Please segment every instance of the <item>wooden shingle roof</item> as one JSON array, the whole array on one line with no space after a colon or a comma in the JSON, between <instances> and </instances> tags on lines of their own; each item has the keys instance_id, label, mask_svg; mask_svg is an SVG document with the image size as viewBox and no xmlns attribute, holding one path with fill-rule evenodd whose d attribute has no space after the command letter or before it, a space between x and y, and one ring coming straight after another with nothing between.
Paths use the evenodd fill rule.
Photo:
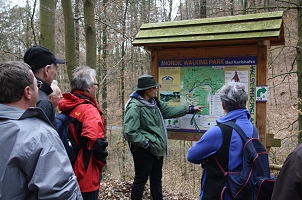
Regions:
<instances>
[{"instance_id":1,"label":"wooden shingle roof","mask_svg":"<svg viewBox=\"0 0 302 200\"><path fill-rule=\"evenodd\" d=\"M283 11L278 11L276 12L272 12L242 15L211 18L198 19L178 21L169 22L153 23L143 24L133 43L134 46L143 46L147 49L176 47L205 46L231 45L256 44L260 41L269 40L271 46L278 45L282 45L285 43L284 36L284 32L282 15Z\"/></svg>"}]
</instances>

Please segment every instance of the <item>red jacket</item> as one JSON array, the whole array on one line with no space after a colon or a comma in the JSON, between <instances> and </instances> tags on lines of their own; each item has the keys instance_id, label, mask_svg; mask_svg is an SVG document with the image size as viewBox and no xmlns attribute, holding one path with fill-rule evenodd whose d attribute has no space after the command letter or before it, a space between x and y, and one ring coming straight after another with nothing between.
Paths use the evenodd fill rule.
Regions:
<instances>
[{"instance_id":1,"label":"red jacket","mask_svg":"<svg viewBox=\"0 0 302 200\"><path fill-rule=\"evenodd\" d=\"M77 177L81 192L91 192L99 189L100 183L100 175L104 166L106 163L106 158L108 154L106 150L108 143L104 139L104 133L105 129L104 120L102 116L103 114L99 108L96 100L85 93L80 91L72 91L71 93L67 93L63 94L64 99L61 100L58 107L60 111L64 112L72 110L69 115L70 116L80 122L82 126L82 130L80 134L82 143L84 140L85 146L81 148L73 165L74 172ZM75 129L73 125L69 124L69 128L71 133L75 139L78 146L80 143L77 138Z\"/></svg>"}]
</instances>

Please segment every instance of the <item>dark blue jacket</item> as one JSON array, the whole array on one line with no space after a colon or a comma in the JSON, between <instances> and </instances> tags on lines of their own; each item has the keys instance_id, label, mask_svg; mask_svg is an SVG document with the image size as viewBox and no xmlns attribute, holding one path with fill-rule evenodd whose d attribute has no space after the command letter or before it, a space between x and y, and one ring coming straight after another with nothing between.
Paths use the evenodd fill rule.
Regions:
<instances>
[{"instance_id":1,"label":"dark blue jacket","mask_svg":"<svg viewBox=\"0 0 302 200\"><path fill-rule=\"evenodd\" d=\"M49 85L44 81L36 77L38 81L39 80L43 82L43 83L42 87L38 90L39 98L37 103L36 106L42 109L54 127L56 127L55 114L55 110L51 101L48 97L48 95L52 93L53 91Z\"/></svg>"}]
</instances>

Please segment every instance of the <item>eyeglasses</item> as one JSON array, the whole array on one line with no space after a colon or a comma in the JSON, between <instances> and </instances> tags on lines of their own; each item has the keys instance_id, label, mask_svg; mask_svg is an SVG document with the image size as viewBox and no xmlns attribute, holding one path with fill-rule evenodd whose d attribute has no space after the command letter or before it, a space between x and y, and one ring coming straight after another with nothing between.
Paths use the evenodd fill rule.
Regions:
<instances>
[{"instance_id":1,"label":"eyeglasses","mask_svg":"<svg viewBox=\"0 0 302 200\"><path fill-rule=\"evenodd\" d=\"M43 83L42 81L37 80L37 87L40 89L42 87Z\"/></svg>"},{"instance_id":2,"label":"eyeglasses","mask_svg":"<svg viewBox=\"0 0 302 200\"><path fill-rule=\"evenodd\" d=\"M95 85L99 87L99 83L95 83L92 85Z\"/></svg>"}]
</instances>

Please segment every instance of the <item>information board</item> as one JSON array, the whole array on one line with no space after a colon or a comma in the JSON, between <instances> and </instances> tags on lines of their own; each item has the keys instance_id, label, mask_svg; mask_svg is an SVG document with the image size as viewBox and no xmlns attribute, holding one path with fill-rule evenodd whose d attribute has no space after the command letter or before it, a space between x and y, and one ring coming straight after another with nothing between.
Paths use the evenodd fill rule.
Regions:
<instances>
[{"instance_id":1,"label":"information board","mask_svg":"<svg viewBox=\"0 0 302 200\"><path fill-rule=\"evenodd\" d=\"M244 83L246 90L249 94L249 98L247 106L251 114L251 122L255 124L256 102L256 80L257 56L252 56L248 57L230 57L222 58L176 59L158 60L158 75L160 86L159 91L160 99L171 106L184 105L197 105L202 106L202 111L194 116L198 129L191 123L192 114L188 114L182 117L173 119L166 119L165 122L168 130L179 131L200 132L204 132L216 124L216 119L224 115L219 95L217 93L220 88L226 83L232 81Z\"/></svg>"}]
</instances>

